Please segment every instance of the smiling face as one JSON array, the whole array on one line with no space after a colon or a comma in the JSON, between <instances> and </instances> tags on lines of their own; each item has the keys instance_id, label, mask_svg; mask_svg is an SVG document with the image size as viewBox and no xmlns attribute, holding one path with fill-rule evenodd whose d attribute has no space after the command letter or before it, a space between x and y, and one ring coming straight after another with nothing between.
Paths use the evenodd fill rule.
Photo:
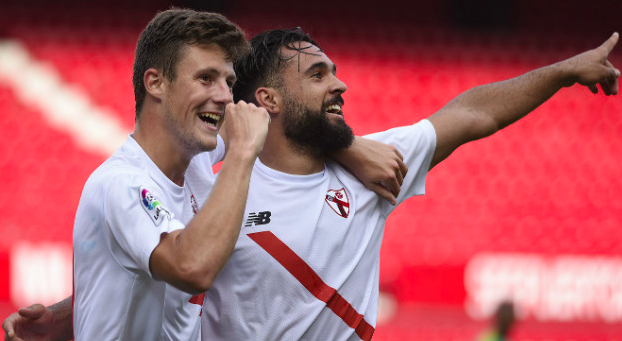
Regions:
<instances>
[{"instance_id":1,"label":"smiling face","mask_svg":"<svg viewBox=\"0 0 622 341\"><path fill-rule=\"evenodd\" d=\"M235 75L232 63L226 59L222 49L215 45L196 44L185 47L181 52L181 57L176 67L176 77L171 81L164 79L166 93L163 97L163 103L165 110L166 129L183 149L191 154L212 150L216 147L218 129L227 104L233 101L231 89L235 80Z\"/></svg>"},{"instance_id":2,"label":"smiling face","mask_svg":"<svg viewBox=\"0 0 622 341\"><path fill-rule=\"evenodd\" d=\"M280 90L283 101L284 122L283 126L286 137L296 146L313 154L318 155L349 146L354 138L351 128L345 123L342 108L344 101L341 95L347 90L347 86L336 77L336 66L319 48L307 42L295 42L294 46L303 52L283 48L283 57L290 57L282 72L282 86Z\"/></svg>"}]
</instances>

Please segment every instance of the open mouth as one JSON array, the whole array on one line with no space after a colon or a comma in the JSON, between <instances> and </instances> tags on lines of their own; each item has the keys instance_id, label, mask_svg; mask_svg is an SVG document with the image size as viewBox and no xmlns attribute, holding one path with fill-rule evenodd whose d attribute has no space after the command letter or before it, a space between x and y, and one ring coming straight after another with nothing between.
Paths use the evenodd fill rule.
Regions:
<instances>
[{"instance_id":1,"label":"open mouth","mask_svg":"<svg viewBox=\"0 0 622 341\"><path fill-rule=\"evenodd\" d=\"M212 113L200 113L199 116L200 119L210 125L216 128L221 118L221 115L216 114Z\"/></svg>"},{"instance_id":2,"label":"open mouth","mask_svg":"<svg viewBox=\"0 0 622 341\"><path fill-rule=\"evenodd\" d=\"M341 105L337 104L333 104L329 106L328 106L325 111L328 113L335 114L341 114Z\"/></svg>"}]
</instances>

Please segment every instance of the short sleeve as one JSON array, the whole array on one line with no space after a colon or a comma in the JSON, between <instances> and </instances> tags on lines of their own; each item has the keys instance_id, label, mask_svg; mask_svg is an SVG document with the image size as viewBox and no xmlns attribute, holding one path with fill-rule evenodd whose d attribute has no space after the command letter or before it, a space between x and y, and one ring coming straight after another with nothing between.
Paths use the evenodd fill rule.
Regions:
<instances>
[{"instance_id":1,"label":"short sleeve","mask_svg":"<svg viewBox=\"0 0 622 341\"><path fill-rule=\"evenodd\" d=\"M185 227L182 223L176 219L173 213L169 210L166 202L162 200L164 196L162 190L155 182L145 175L121 174L113 178L104 191L103 205L106 225L110 233L111 250L114 256L121 265L131 270L141 270L151 275L149 261L151 254L160 241L161 235Z\"/></svg>"},{"instance_id":2,"label":"short sleeve","mask_svg":"<svg viewBox=\"0 0 622 341\"><path fill-rule=\"evenodd\" d=\"M389 130L364 136L366 138L392 145L396 147L404 157L404 161L408 167L408 172L402 184L400 193L397 199L397 203L399 204L408 198L417 195L421 195L425 193L425 183L427 175L434 153L436 146L436 134L433 126L429 120L425 119L415 124L408 126L394 128ZM389 205L387 206L393 208L394 206Z\"/></svg>"}]
</instances>

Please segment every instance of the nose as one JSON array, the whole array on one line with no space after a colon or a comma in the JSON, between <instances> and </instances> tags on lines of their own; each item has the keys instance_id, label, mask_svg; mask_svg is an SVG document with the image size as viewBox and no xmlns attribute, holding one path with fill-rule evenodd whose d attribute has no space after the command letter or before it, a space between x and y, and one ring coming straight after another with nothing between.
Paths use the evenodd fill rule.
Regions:
<instances>
[{"instance_id":1,"label":"nose","mask_svg":"<svg viewBox=\"0 0 622 341\"><path fill-rule=\"evenodd\" d=\"M334 83L331 89L331 93L340 95L347 91L347 85L336 76L333 76L334 79Z\"/></svg>"},{"instance_id":2,"label":"nose","mask_svg":"<svg viewBox=\"0 0 622 341\"><path fill-rule=\"evenodd\" d=\"M214 92L211 98L213 102L226 105L233 102L233 95L231 89L225 80L220 82L218 82L214 89Z\"/></svg>"}]
</instances>

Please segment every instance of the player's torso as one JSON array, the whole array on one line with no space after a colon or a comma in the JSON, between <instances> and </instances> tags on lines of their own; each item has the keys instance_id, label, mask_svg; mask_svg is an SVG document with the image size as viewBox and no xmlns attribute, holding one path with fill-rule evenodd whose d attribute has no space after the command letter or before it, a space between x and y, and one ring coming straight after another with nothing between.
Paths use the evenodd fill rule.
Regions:
<instances>
[{"instance_id":1,"label":"player's torso","mask_svg":"<svg viewBox=\"0 0 622 341\"><path fill-rule=\"evenodd\" d=\"M185 225L193 216L198 207L197 199L194 195L193 181L188 181L184 186L175 188L162 177L154 176L155 170L149 168L141 158L134 155L116 155L93 174L85 188L77 214L74 235L75 263L75 303L78 308L76 337L80 339L89 339L98 335L104 335L130 340L138 338L159 339L164 325L173 330L198 330L198 318L202 302L183 308L183 315L163 321L165 295L170 309L176 309L190 300L190 295L168 286L162 281L156 281L136 263L132 256L119 244L108 227L111 223L102 208L108 186L127 187L127 196L131 198L135 197L137 204L141 206L138 188L144 188L176 219ZM143 208L130 214L148 215ZM101 306L107 307L107 314L101 315ZM189 319L179 319L184 315L193 316L195 320ZM100 179L117 179L102 183ZM135 228L130 223L122 228ZM128 205L132 205L132 201L128 199Z\"/></svg>"},{"instance_id":2,"label":"player's torso","mask_svg":"<svg viewBox=\"0 0 622 341\"><path fill-rule=\"evenodd\" d=\"M378 257L384 219L377 207L379 198L350 175L338 169L327 168L324 173L301 177L272 172L264 167L256 167L253 172L243 225L233 255L207 294L204 309L204 339L243 339L249 337L256 340L323 339L348 339L353 333L352 325L362 323L355 315L365 315L366 322L375 325L377 303Z\"/></svg>"},{"instance_id":3,"label":"player's torso","mask_svg":"<svg viewBox=\"0 0 622 341\"><path fill-rule=\"evenodd\" d=\"M191 295L167 284L165 298L164 319L162 327L163 331L163 341L183 340L187 341L200 339L200 317L204 294L196 295ZM210 157L206 152L194 158L186 172L185 185L187 192L183 209L182 222L187 225L207 199L215 181L215 176L212 172L211 167L211 161L202 159Z\"/></svg>"}]
</instances>

